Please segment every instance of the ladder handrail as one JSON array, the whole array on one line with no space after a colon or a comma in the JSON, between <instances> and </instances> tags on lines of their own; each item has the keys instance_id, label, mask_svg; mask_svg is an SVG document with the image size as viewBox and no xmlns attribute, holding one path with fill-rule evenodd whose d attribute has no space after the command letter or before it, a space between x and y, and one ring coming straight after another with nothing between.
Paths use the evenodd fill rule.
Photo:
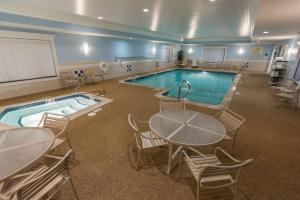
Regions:
<instances>
[{"instance_id":1,"label":"ladder handrail","mask_svg":"<svg viewBox=\"0 0 300 200\"><path fill-rule=\"evenodd\" d=\"M180 99L182 84L183 83L185 83L188 87L188 93L182 98L184 98L188 95L189 95L191 88L190 84L185 80L181 80L180 83L180 85L178 89L178 102Z\"/></svg>"}]
</instances>

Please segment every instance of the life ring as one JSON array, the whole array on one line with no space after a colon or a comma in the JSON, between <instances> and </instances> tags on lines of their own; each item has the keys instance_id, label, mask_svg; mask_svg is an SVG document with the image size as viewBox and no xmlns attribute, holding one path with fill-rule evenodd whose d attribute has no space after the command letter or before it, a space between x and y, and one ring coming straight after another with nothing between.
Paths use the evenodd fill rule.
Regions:
<instances>
[{"instance_id":1,"label":"life ring","mask_svg":"<svg viewBox=\"0 0 300 200\"><path fill-rule=\"evenodd\" d=\"M103 61L99 63L99 67L102 72L105 73L107 72L109 66L108 62L104 61Z\"/></svg>"}]
</instances>

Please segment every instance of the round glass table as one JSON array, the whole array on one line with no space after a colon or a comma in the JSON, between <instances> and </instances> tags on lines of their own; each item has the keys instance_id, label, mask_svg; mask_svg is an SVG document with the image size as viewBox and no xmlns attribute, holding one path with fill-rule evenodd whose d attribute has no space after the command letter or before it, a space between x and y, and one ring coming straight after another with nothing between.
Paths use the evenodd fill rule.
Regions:
<instances>
[{"instance_id":1,"label":"round glass table","mask_svg":"<svg viewBox=\"0 0 300 200\"><path fill-rule=\"evenodd\" d=\"M211 145L217 143L222 140L225 136L226 130L223 124L213 117L205 114L193 111L185 110L181 110L171 110L157 113L151 117L149 121L149 125L152 131L158 136L165 140L169 143L169 160L167 173L169 174L171 170L172 161L184 146L187 147L195 147ZM181 146L173 153L173 144Z\"/></svg>"},{"instance_id":2,"label":"round glass table","mask_svg":"<svg viewBox=\"0 0 300 200\"><path fill-rule=\"evenodd\" d=\"M0 182L5 179L15 174L20 171L29 166L40 158L50 149L53 144L55 137L53 133L50 129L38 128L14 128L0 131Z\"/></svg>"}]
</instances>

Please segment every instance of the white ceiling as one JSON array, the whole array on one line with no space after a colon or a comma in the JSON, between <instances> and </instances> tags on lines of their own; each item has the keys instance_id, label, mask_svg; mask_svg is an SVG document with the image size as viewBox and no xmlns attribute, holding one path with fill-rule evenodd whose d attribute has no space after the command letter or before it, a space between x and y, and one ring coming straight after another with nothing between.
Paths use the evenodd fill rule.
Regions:
<instances>
[{"instance_id":1,"label":"white ceiling","mask_svg":"<svg viewBox=\"0 0 300 200\"><path fill-rule=\"evenodd\" d=\"M2 0L0 3L0 10L15 13L56 20L90 25L129 32L156 35L161 35L173 39L179 39L184 37L186 41L229 41L248 40L252 38L257 39L263 36L265 39L290 37L300 31L300 0L216 0L213 3L208 0ZM148 8L151 12L147 13L142 12L144 8ZM266 30L270 31L269 35L260 34ZM97 16L102 16L104 20L97 20Z\"/></svg>"},{"instance_id":2,"label":"white ceiling","mask_svg":"<svg viewBox=\"0 0 300 200\"><path fill-rule=\"evenodd\" d=\"M300 32L300 0L258 0L257 5L257 9L255 27L253 35L255 39L261 38L261 37L265 40L278 40L287 39L299 36L298 32ZM264 31L269 31L269 34L263 34Z\"/></svg>"}]
</instances>

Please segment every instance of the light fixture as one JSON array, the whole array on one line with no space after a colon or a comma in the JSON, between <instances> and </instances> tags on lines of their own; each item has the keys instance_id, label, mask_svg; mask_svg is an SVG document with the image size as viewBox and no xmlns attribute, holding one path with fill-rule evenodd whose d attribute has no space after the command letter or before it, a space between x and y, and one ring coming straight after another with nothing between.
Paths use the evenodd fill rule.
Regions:
<instances>
[{"instance_id":1,"label":"light fixture","mask_svg":"<svg viewBox=\"0 0 300 200\"><path fill-rule=\"evenodd\" d=\"M147 12L145 13L149 12L149 9L148 8L144 8L143 11L143 12Z\"/></svg>"},{"instance_id":2,"label":"light fixture","mask_svg":"<svg viewBox=\"0 0 300 200\"><path fill-rule=\"evenodd\" d=\"M240 55L243 55L245 51L243 48L240 48L238 51L239 56Z\"/></svg>"},{"instance_id":3,"label":"light fixture","mask_svg":"<svg viewBox=\"0 0 300 200\"><path fill-rule=\"evenodd\" d=\"M262 42L258 40L257 43L258 43Z\"/></svg>"},{"instance_id":4,"label":"light fixture","mask_svg":"<svg viewBox=\"0 0 300 200\"><path fill-rule=\"evenodd\" d=\"M153 46L152 50L152 54L155 55L156 55L156 52L157 50L155 46Z\"/></svg>"},{"instance_id":5,"label":"light fixture","mask_svg":"<svg viewBox=\"0 0 300 200\"><path fill-rule=\"evenodd\" d=\"M217 0L209 0L209 2L215 2Z\"/></svg>"},{"instance_id":6,"label":"light fixture","mask_svg":"<svg viewBox=\"0 0 300 200\"><path fill-rule=\"evenodd\" d=\"M289 47L288 52L289 57L290 55L295 56L297 54L298 50L298 48L290 48Z\"/></svg>"},{"instance_id":7,"label":"light fixture","mask_svg":"<svg viewBox=\"0 0 300 200\"><path fill-rule=\"evenodd\" d=\"M128 39L132 40L134 38L131 37Z\"/></svg>"},{"instance_id":8,"label":"light fixture","mask_svg":"<svg viewBox=\"0 0 300 200\"><path fill-rule=\"evenodd\" d=\"M266 34L269 34L269 31L265 31L262 33Z\"/></svg>"},{"instance_id":9,"label":"light fixture","mask_svg":"<svg viewBox=\"0 0 300 200\"><path fill-rule=\"evenodd\" d=\"M300 41L299 41L297 42L296 42L300 47Z\"/></svg>"},{"instance_id":10,"label":"light fixture","mask_svg":"<svg viewBox=\"0 0 300 200\"><path fill-rule=\"evenodd\" d=\"M264 38L261 37L257 39L261 40Z\"/></svg>"},{"instance_id":11,"label":"light fixture","mask_svg":"<svg viewBox=\"0 0 300 200\"><path fill-rule=\"evenodd\" d=\"M83 43L81 48L84 54L87 55L89 54L91 50L89 45L87 45L89 44L85 42Z\"/></svg>"},{"instance_id":12,"label":"light fixture","mask_svg":"<svg viewBox=\"0 0 300 200\"><path fill-rule=\"evenodd\" d=\"M104 17L101 16L97 17L97 19L102 20L103 18Z\"/></svg>"},{"instance_id":13,"label":"light fixture","mask_svg":"<svg viewBox=\"0 0 300 200\"><path fill-rule=\"evenodd\" d=\"M189 54L192 54L193 52L193 48L189 48L188 51Z\"/></svg>"}]
</instances>

